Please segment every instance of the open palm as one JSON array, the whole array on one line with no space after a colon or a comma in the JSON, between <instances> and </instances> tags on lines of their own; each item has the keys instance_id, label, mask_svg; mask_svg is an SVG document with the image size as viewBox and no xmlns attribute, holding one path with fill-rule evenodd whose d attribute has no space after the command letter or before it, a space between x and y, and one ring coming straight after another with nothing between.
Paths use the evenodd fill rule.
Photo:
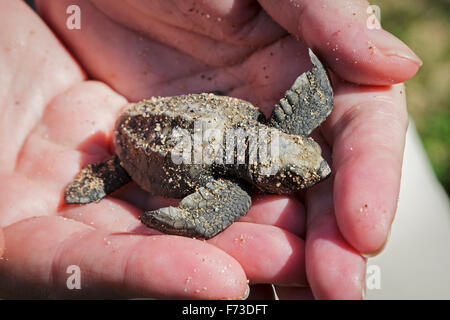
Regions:
<instances>
[{"instance_id":1,"label":"open palm","mask_svg":"<svg viewBox=\"0 0 450 320\"><path fill-rule=\"evenodd\" d=\"M40 19L18 0L0 3L1 82L0 145L1 188L0 197L0 224L5 229L5 252L0 264L0 295L8 296L62 297L67 296L98 297L132 297L237 298L245 295L247 283L275 283L282 298L361 298L366 263L361 254L374 253L383 247L395 212L407 119L403 86L388 86L409 79L417 70L420 62L407 47L383 30L366 32L366 2L356 1L345 12L332 1L278 1L276 8L273 1L222 1L201 4L195 1L79 1L37 1L39 12L75 58L71 56ZM127 104L146 97L212 91L249 100L268 114L275 103L298 75L310 67L306 46L313 48L334 72L335 111L314 135L332 164L333 176L297 198L271 195L256 199L248 215L208 242L157 233L142 227L137 217L146 209L156 208L170 201L149 196L132 183L101 202L82 206L65 206L62 199L63 190L83 165L104 159L113 153L112 130L116 117ZM75 3L82 9L81 31L66 28L66 7ZM82 290L68 290L66 284L70 264L80 266Z\"/></svg>"}]
</instances>

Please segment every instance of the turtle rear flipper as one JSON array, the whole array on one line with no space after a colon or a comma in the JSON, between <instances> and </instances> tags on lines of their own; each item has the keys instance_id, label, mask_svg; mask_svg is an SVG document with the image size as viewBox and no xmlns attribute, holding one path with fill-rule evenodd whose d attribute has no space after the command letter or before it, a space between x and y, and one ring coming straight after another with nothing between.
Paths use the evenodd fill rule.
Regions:
<instances>
[{"instance_id":1,"label":"turtle rear flipper","mask_svg":"<svg viewBox=\"0 0 450 320\"><path fill-rule=\"evenodd\" d=\"M106 161L91 164L83 168L73 181L66 187L64 194L64 200L66 204L86 204L91 202L98 201L130 181L131 179L127 172L120 164L119 158L115 155Z\"/></svg>"},{"instance_id":2,"label":"turtle rear flipper","mask_svg":"<svg viewBox=\"0 0 450 320\"><path fill-rule=\"evenodd\" d=\"M180 202L178 207L167 207L152 211L148 211L139 217L141 222L148 227L170 234L208 239L213 237L228 227L236 220L247 213L251 205L251 199L247 192L242 189L238 184L229 180L220 179L216 180L211 179L204 187L200 187L196 192L187 196Z\"/></svg>"},{"instance_id":3,"label":"turtle rear flipper","mask_svg":"<svg viewBox=\"0 0 450 320\"><path fill-rule=\"evenodd\" d=\"M331 112L333 108L333 104L332 100L333 92L331 84L326 71L320 61L309 48L309 53L313 67L311 70L304 73L298 77L290 89L285 93L285 97L280 100L274 107L272 114L268 121L270 125L286 133L298 135L307 136L325 120Z\"/></svg>"}]
</instances>

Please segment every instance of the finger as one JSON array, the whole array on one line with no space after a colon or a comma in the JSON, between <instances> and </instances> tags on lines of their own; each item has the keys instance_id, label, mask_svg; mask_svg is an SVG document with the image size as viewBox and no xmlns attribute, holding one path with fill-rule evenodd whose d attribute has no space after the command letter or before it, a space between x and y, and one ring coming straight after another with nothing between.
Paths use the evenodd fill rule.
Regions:
<instances>
[{"instance_id":1,"label":"finger","mask_svg":"<svg viewBox=\"0 0 450 320\"><path fill-rule=\"evenodd\" d=\"M335 174L334 196L336 217L339 228L347 241L360 252L367 254L371 254L381 250L386 241L396 209L399 191L403 153L408 119L403 85L381 88L369 88L336 82L335 109L323 127L323 132L333 149L333 170Z\"/></svg>"},{"instance_id":2,"label":"finger","mask_svg":"<svg viewBox=\"0 0 450 320\"><path fill-rule=\"evenodd\" d=\"M270 283L294 286L306 284L304 252L304 241L300 238L286 231L276 227L242 222L237 222L232 225L224 232L207 241L223 250L236 259L243 267L247 276L251 283Z\"/></svg>"},{"instance_id":3,"label":"finger","mask_svg":"<svg viewBox=\"0 0 450 320\"><path fill-rule=\"evenodd\" d=\"M170 236L141 236L130 234L112 234L95 230L77 222L57 217L39 217L20 222L5 228L5 235L8 249L0 263L0 291L3 297L63 298L72 297L113 297L194 298L205 299L238 298L243 297L247 288L245 275L240 265L232 258L213 246L196 240ZM67 266L79 266L81 290L69 290L67 286L68 277Z\"/></svg>"},{"instance_id":4,"label":"finger","mask_svg":"<svg viewBox=\"0 0 450 320\"><path fill-rule=\"evenodd\" d=\"M310 288L308 287L286 287L276 286L276 291L278 296L280 300L313 300L314 296Z\"/></svg>"},{"instance_id":5,"label":"finger","mask_svg":"<svg viewBox=\"0 0 450 320\"><path fill-rule=\"evenodd\" d=\"M253 283L277 283L287 285L306 284L304 269L304 241L300 238L287 231L274 226L244 222L236 222L219 235L207 241L231 255L243 266L249 280ZM103 199L103 201L82 206L70 206L61 211L61 215L67 218L73 219L95 228L109 232L130 232L142 234L161 234L160 232L147 228L141 224L137 217L143 212L120 200ZM182 237L176 237L180 239L189 239Z\"/></svg>"},{"instance_id":6,"label":"finger","mask_svg":"<svg viewBox=\"0 0 450 320\"><path fill-rule=\"evenodd\" d=\"M388 85L406 81L416 73L422 62L405 44L389 33L381 29L373 29L367 26L370 16L367 12L368 2L364 0L354 0L345 2L330 0L311 1L307 0L284 0L280 1L258 0L261 4L273 18L291 33L299 37L321 56L325 59L327 64L343 79L355 83L377 85Z\"/></svg>"},{"instance_id":7,"label":"finger","mask_svg":"<svg viewBox=\"0 0 450 320\"><path fill-rule=\"evenodd\" d=\"M86 205L72 205L66 206L60 211L59 215L69 219L75 220L97 229L110 232L121 233L125 232L147 234L160 234L160 233L144 227L141 223L138 218L142 213L143 211L123 201L112 198L108 198L96 203L90 203Z\"/></svg>"},{"instance_id":8,"label":"finger","mask_svg":"<svg viewBox=\"0 0 450 320\"><path fill-rule=\"evenodd\" d=\"M145 211L150 209L140 209L125 201L113 197L109 197L98 202L94 202L84 205L66 205L59 211L59 215L85 224L96 229L106 231L113 233L132 233L154 235L159 235L164 234L157 230L149 228L142 224L138 217Z\"/></svg>"},{"instance_id":9,"label":"finger","mask_svg":"<svg viewBox=\"0 0 450 320\"><path fill-rule=\"evenodd\" d=\"M283 229L301 237L304 237L305 231L305 212L303 204L292 196L269 195L265 195L252 200L252 206L246 216L239 219L240 222L248 222L275 226Z\"/></svg>"},{"instance_id":10,"label":"finger","mask_svg":"<svg viewBox=\"0 0 450 320\"><path fill-rule=\"evenodd\" d=\"M308 281L315 298L320 299L361 299L364 288L365 274L365 260L343 239L337 226L333 210L332 182L330 179L315 186L307 192L307 205L308 209L307 220L307 234L305 250L306 270Z\"/></svg>"}]
</instances>

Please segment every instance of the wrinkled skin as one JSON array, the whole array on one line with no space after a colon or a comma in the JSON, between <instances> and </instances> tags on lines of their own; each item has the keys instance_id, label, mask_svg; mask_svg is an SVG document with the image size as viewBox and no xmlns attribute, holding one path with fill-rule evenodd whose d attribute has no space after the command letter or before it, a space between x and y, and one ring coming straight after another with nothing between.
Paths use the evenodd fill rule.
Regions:
<instances>
[{"instance_id":1,"label":"wrinkled skin","mask_svg":"<svg viewBox=\"0 0 450 320\"><path fill-rule=\"evenodd\" d=\"M399 83L413 77L421 63L406 46L385 31L367 29L366 1L357 1L309 0L210 1L191 11L189 1L52 1L37 1L40 14L62 41L58 41L41 20L19 0L0 1L0 156L0 224L3 228L4 242L0 239L0 297L120 297L235 298L244 296L247 283L275 283L281 298L361 298L366 262L361 254L375 253L384 246L396 208L407 119L403 85ZM137 219L142 210L166 206L168 201L150 197L132 185L100 202L84 206L63 206L62 191L84 164L106 159L111 153L112 126L118 113L129 102L154 95L168 95L215 90L250 101L267 112L298 75L309 68L305 43L319 54L331 69L335 94L335 110L315 134L333 167L333 177L307 191L301 198L269 195L256 198L248 215L208 242L150 232ZM82 30L68 30L65 26L66 6L77 3L82 9ZM82 290L66 290L67 266L76 264L82 271ZM253 293L267 293L266 287L257 285ZM86 73L96 81L87 81ZM186 17L179 12L196 15Z\"/></svg>"}]
</instances>

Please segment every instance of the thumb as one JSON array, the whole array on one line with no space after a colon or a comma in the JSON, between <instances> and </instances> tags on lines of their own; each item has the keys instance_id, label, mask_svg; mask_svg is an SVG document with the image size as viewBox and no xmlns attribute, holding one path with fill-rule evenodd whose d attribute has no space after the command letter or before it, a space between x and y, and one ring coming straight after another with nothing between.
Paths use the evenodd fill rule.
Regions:
<instances>
[{"instance_id":1,"label":"thumb","mask_svg":"<svg viewBox=\"0 0 450 320\"><path fill-rule=\"evenodd\" d=\"M303 40L311 48L325 60L328 66L342 78L348 81L361 84L376 85L390 85L408 80L416 73L422 62L408 46L387 31L381 29L368 2L364 0L351 0L347 1L323 0L310 1L306 0L258 0L271 17L290 32Z\"/></svg>"}]
</instances>

